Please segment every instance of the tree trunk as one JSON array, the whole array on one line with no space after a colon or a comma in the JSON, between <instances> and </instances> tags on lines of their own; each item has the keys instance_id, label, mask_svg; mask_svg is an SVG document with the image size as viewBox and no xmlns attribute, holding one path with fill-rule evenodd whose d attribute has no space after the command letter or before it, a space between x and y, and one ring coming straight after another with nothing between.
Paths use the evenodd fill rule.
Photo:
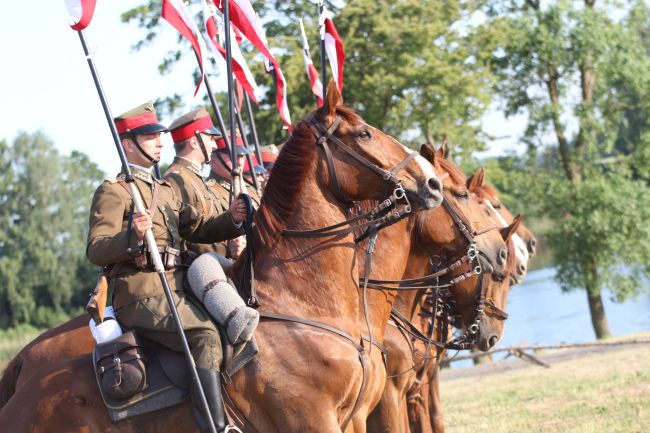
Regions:
<instances>
[{"instance_id":1,"label":"tree trunk","mask_svg":"<svg viewBox=\"0 0 650 433\"><path fill-rule=\"evenodd\" d=\"M597 339L604 339L612 336L609 328L608 321L604 309L601 291L597 283L597 270L594 263L590 263L587 269L583 270L589 274L586 279L586 289L592 324L595 334Z\"/></svg>"},{"instance_id":2,"label":"tree trunk","mask_svg":"<svg viewBox=\"0 0 650 433\"><path fill-rule=\"evenodd\" d=\"M552 70L550 76L545 80L553 108L552 118L554 128L558 142L558 147L563 167L568 180L574 180L574 174L569 149L569 145L564 132L560 119L560 115L561 107L559 101L558 76L557 71Z\"/></svg>"}]
</instances>

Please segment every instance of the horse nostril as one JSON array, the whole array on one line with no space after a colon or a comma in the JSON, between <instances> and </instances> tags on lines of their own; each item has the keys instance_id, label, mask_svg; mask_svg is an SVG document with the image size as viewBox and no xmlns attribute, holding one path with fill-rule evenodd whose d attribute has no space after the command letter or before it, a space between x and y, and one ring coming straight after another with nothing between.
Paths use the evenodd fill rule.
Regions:
<instances>
[{"instance_id":1,"label":"horse nostril","mask_svg":"<svg viewBox=\"0 0 650 433\"><path fill-rule=\"evenodd\" d=\"M532 237L529 241L527 247L528 245L528 251L531 255L535 254L536 250L537 243L536 238Z\"/></svg>"},{"instance_id":2,"label":"horse nostril","mask_svg":"<svg viewBox=\"0 0 650 433\"><path fill-rule=\"evenodd\" d=\"M498 340L497 336L495 335L491 336L489 339L488 345L489 343L489 348L491 348L495 346Z\"/></svg>"},{"instance_id":3,"label":"horse nostril","mask_svg":"<svg viewBox=\"0 0 650 433\"><path fill-rule=\"evenodd\" d=\"M499 250L498 258L497 262L501 265L505 264L505 263L507 259L507 249L505 248L503 248Z\"/></svg>"},{"instance_id":4,"label":"horse nostril","mask_svg":"<svg viewBox=\"0 0 650 433\"><path fill-rule=\"evenodd\" d=\"M519 263L517 268L518 272L519 275L521 276L525 275L526 271L526 267L523 263Z\"/></svg>"},{"instance_id":5,"label":"horse nostril","mask_svg":"<svg viewBox=\"0 0 650 433\"><path fill-rule=\"evenodd\" d=\"M428 181L428 185L431 190L434 191L441 192L442 190L442 185L441 181L437 178L430 178Z\"/></svg>"}]
</instances>

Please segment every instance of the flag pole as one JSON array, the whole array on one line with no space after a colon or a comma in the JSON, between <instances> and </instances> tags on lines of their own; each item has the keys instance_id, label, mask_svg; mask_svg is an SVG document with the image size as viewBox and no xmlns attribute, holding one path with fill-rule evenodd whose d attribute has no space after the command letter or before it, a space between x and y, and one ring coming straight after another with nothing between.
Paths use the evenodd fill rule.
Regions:
<instances>
[{"instance_id":1,"label":"flag pole","mask_svg":"<svg viewBox=\"0 0 650 433\"><path fill-rule=\"evenodd\" d=\"M244 93L245 102L248 115L250 123L253 136L256 155L259 163L263 165L262 160L261 150L255 124L252 108L248 94Z\"/></svg>"},{"instance_id":2,"label":"flag pole","mask_svg":"<svg viewBox=\"0 0 650 433\"><path fill-rule=\"evenodd\" d=\"M222 0L223 4L224 25L227 73L228 108L229 112L229 129L233 152L231 154L231 174L233 181L233 190L234 196L246 191L239 190L242 188L243 180L242 175L237 166L236 143L235 118L233 91L233 81L232 58L231 43L230 24L230 12L229 8L230 4L229 0ZM240 185L237 187L236 177L240 178Z\"/></svg>"},{"instance_id":3,"label":"flag pole","mask_svg":"<svg viewBox=\"0 0 650 433\"><path fill-rule=\"evenodd\" d=\"M324 8L324 0L318 0L318 17L320 36L320 52L321 72L322 92L322 96L323 104L326 100L326 89L327 85L326 72L326 63L325 40L325 25L324 21L325 17L323 16Z\"/></svg>"},{"instance_id":4,"label":"flag pole","mask_svg":"<svg viewBox=\"0 0 650 433\"><path fill-rule=\"evenodd\" d=\"M254 171L254 166L252 157L249 151L246 155L249 166L249 170L251 177L251 179L258 195L261 195L261 188L258 181ZM249 150L249 146L247 137L246 132L244 128L244 123L239 108L235 108L237 119L237 123L245 148ZM238 101L235 99L236 107L240 107ZM246 193L246 190L242 190L242 193ZM236 94L232 96L236 99Z\"/></svg>"},{"instance_id":5,"label":"flag pole","mask_svg":"<svg viewBox=\"0 0 650 433\"><path fill-rule=\"evenodd\" d=\"M159 277L181 341L182 348L189 366L193 383L198 389L202 407L205 413L211 414L203 388L199 380L195 362L192 356L172 295L165 273L164 267L151 227L145 231L145 240L156 271ZM111 113L91 55L90 55L83 30L77 30L88 65L97 91L122 165L122 169L125 174L125 180L129 187L135 208L139 214L146 212L141 195L136 185L127 160ZM211 433L218 433L210 416L209 426Z\"/></svg>"}]
</instances>

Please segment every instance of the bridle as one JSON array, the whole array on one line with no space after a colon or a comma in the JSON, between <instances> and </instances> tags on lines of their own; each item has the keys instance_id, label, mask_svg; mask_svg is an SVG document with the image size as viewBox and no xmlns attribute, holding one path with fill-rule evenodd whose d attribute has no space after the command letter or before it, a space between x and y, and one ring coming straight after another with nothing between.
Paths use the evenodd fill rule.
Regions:
<instances>
[{"instance_id":1,"label":"bridle","mask_svg":"<svg viewBox=\"0 0 650 433\"><path fill-rule=\"evenodd\" d=\"M334 135L343 120L341 116L337 115L331 126L327 129L314 115L306 121L316 138L316 144L322 148L326 157L328 169L336 198L350 210L355 209L355 203L344 195L341 189L333 157L328 142L335 145L373 173L379 176L386 184L387 191L391 191L389 196L368 212L330 226L308 230L283 230L282 235L290 237L311 238L335 236L348 234L361 229L377 228L386 226L396 222L405 217L413 211L405 191L396 175L405 168L410 161L418 155L413 151L391 170L386 170L371 162ZM356 224L363 220L367 222Z\"/></svg>"}]
</instances>

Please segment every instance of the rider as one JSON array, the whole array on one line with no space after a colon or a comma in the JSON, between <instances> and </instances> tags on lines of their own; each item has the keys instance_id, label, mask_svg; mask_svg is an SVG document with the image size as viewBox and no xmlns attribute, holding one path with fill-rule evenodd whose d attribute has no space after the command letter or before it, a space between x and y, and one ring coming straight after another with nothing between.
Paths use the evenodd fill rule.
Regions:
<instances>
[{"instance_id":1,"label":"rider","mask_svg":"<svg viewBox=\"0 0 650 433\"><path fill-rule=\"evenodd\" d=\"M231 182L232 178L231 171L232 165L229 156L229 151L222 137L216 141L217 145L217 149L212 155L210 162L211 169L209 178L216 181L213 187L218 190L220 194L224 194L229 195L231 190ZM237 157L237 167L242 174L245 170L246 162L246 156L249 152L243 143L241 137L237 133L235 150ZM260 199L255 190L254 186L245 180L246 192L251 198L255 209L259 208Z\"/></svg>"},{"instance_id":2,"label":"rider","mask_svg":"<svg viewBox=\"0 0 650 433\"><path fill-rule=\"evenodd\" d=\"M113 306L118 320L124 327L136 330L141 336L155 341L173 350L182 351L182 346L159 278L153 267L144 239L146 230L151 228L165 265L167 279L197 368L199 379L205 392L212 418L219 432L225 431L226 423L221 395L219 371L222 357L219 333L202 306L195 299L182 292L186 271L180 260L181 237L194 242L213 242L236 237L241 233L241 225L246 216L244 200L233 200L228 210L220 215L207 215L188 203L184 203L168 182L154 178L150 170L159 159L162 146L160 134L168 130L158 122L152 104L146 103L116 117L115 122L135 183L141 194L147 211L143 213L135 212L124 173L102 183L95 192L90 210L87 257L95 265L111 268L109 275L113 288ZM202 431L208 431L207 416L196 398L197 394L193 389L192 397L195 415Z\"/></svg>"},{"instance_id":3,"label":"rider","mask_svg":"<svg viewBox=\"0 0 650 433\"><path fill-rule=\"evenodd\" d=\"M221 139L221 133L215 128L207 110L200 108L183 115L173 121L169 128L174 144L176 155L173 162L165 173L165 178L172 186L185 203L189 203L205 215L220 214L228 210L229 202L229 194L221 189L214 188L216 181L212 179L204 180L201 172L203 165L210 162L210 156L217 146L215 140ZM211 244L203 244L188 242L184 242L183 249L189 251L189 255L194 257L207 252L215 252L222 256L237 259L246 245L244 235L226 242L219 242Z\"/></svg>"}]
</instances>

